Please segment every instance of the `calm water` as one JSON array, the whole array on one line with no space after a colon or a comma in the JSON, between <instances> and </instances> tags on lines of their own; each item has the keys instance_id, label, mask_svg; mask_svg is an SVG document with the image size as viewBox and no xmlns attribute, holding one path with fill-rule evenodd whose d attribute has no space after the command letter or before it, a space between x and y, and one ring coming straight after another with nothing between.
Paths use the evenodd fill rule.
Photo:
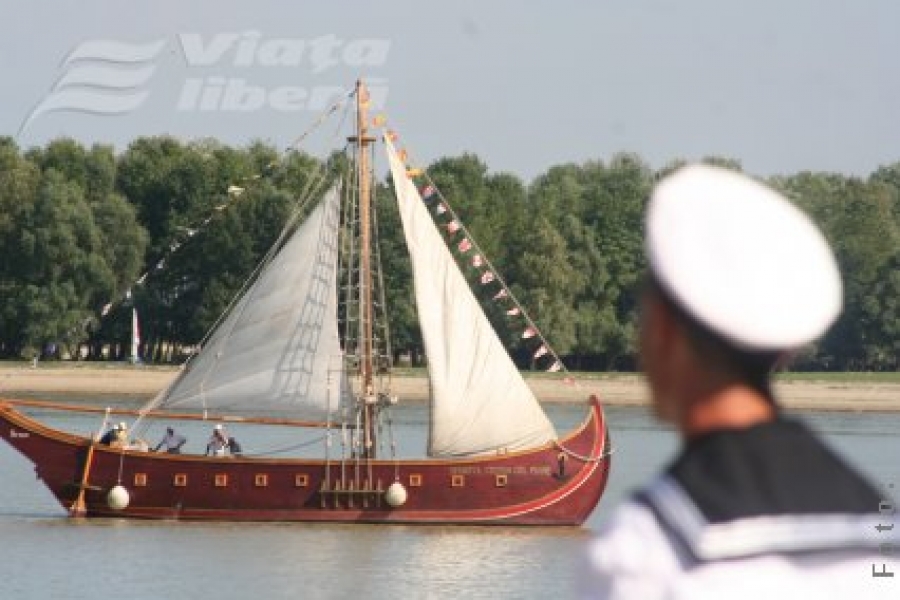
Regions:
<instances>
[{"instance_id":1,"label":"calm water","mask_svg":"<svg viewBox=\"0 0 900 600\"><path fill-rule=\"evenodd\" d=\"M114 520L79 522L69 520L34 476L31 465L6 445L0 443L0 598L179 598L194 597L279 599L284 598L544 598L572 596L578 554L587 538L629 491L650 477L672 457L677 444L673 433L657 424L642 408L609 408L608 413L615 449L613 469L604 500L583 528L508 528L375 526L280 524L195 524ZM811 413L803 417L837 449L879 484L900 489L900 414ZM404 457L420 455L424 444L424 410L414 406L396 410L394 425ZM276 449L299 441L247 427L232 429L247 449ZM580 421L584 411L579 407L549 406L550 415L561 431ZM86 432L97 427L97 417L62 417L47 415L45 420L74 431ZM183 428L189 438L188 449L199 450L205 443L209 425ZM159 426L147 434L154 443L161 433Z\"/></svg>"}]
</instances>

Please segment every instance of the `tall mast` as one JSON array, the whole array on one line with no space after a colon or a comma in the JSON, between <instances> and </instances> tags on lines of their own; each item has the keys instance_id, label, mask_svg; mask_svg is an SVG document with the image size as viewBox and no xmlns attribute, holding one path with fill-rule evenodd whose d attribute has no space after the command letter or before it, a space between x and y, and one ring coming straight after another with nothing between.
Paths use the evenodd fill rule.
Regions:
<instances>
[{"instance_id":1,"label":"tall mast","mask_svg":"<svg viewBox=\"0 0 900 600\"><path fill-rule=\"evenodd\" d=\"M369 93L363 81L359 79L356 86L357 118L357 171L359 191L360 231L360 275L362 347L360 370L360 390L363 403L364 446L361 455L370 459L375 457L375 406L376 392L374 384L373 327L374 315L373 304L371 188L370 146L376 139L368 135L368 109Z\"/></svg>"}]
</instances>

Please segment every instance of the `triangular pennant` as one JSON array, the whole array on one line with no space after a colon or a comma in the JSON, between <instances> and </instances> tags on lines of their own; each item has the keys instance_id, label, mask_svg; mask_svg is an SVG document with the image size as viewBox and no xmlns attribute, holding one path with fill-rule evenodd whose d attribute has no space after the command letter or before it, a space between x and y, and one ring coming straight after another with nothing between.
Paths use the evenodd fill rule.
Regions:
<instances>
[{"instance_id":1,"label":"triangular pennant","mask_svg":"<svg viewBox=\"0 0 900 600\"><path fill-rule=\"evenodd\" d=\"M450 234L455 234L460 228L461 226L455 219L447 224L447 229Z\"/></svg>"},{"instance_id":2,"label":"triangular pennant","mask_svg":"<svg viewBox=\"0 0 900 600\"><path fill-rule=\"evenodd\" d=\"M507 315L511 316L515 316L521 314L521 310L517 307L509 308L506 312Z\"/></svg>"},{"instance_id":3,"label":"triangular pennant","mask_svg":"<svg viewBox=\"0 0 900 600\"><path fill-rule=\"evenodd\" d=\"M436 210L437 214L443 214L447 212L447 208L445 204L441 203L442 204L439 204Z\"/></svg>"},{"instance_id":4,"label":"triangular pennant","mask_svg":"<svg viewBox=\"0 0 900 600\"><path fill-rule=\"evenodd\" d=\"M481 276L480 281L483 285L487 284L493 281L495 277L491 271L485 271Z\"/></svg>"},{"instance_id":5,"label":"triangular pennant","mask_svg":"<svg viewBox=\"0 0 900 600\"><path fill-rule=\"evenodd\" d=\"M547 372L557 372L561 370L562 368L562 364L561 362L557 360L547 369Z\"/></svg>"},{"instance_id":6,"label":"triangular pennant","mask_svg":"<svg viewBox=\"0 0 900 600\"><path fill-rule=\"evenodd\" d=\"M522 335L523 340L524 339L528 339L534 337L537 333L535 329L529 326L524 331Z\"/></svg>"},{"instance_id":7,"label":"triangular pennant","mask_svg":"<svg viewBox=\"0 0 900 600\"><path fill-rule=\"evenodd\" d=\"M548 353L548 348L544 345L542 344L533 355L533 358L536 359L540 358Z\"/></svg>"},{"instance_id":8,"label":"triangular pennant","mask_svg":"<svg viewBox=\"0 0 900 600\"><path fill-rule=\"evenodd\" d=\"M408 168L406 173L408 178L413 178L422 176L424 172L421 168L410 168L409 170Z\"/></svg>"},{"instance_id":9,"label":"triangular pennant","mask_svg":"<svg viewBox=\"0 0 900 600\"><path fill-rule=\"evenodd\" d=\"M101 316L106 316L109 312L113 305L112 303L107 303L102 307L101 312Z\"/></svg>"},{"instance_id":10,"label":"triangular pennant","mask_svg":"<svg viewBox=\"0 0 900 600\"><path fill-rule=\"evenodd\" d=\"M498 300L504 298L508 296L508 292L506 288L502 288L504 289L499 290L493 297L494 300Z\"/></svg>"},{"instance_id":11,"label":"triangular pennant","mask_svg":"<svg viewBox=\"0 0 900 600\"><path fill-rule=\"evenodd\" d=\"M472 245L468 238L463 238L458 245L459 252L464 253L468 252L472 247Z\"/></svg>"},{"instance_id":12,"label":"triangular pennant","mask_svg":"<svg viewBox=\"0 0 900 600\"><path fill-rule=\"evenodd\" d=\"M392 130L388 130L385 135L389 141L394 142L399 138L398 134Z\"/></svg>"},{"instance_id":13,"label":"triangular pennant","mask_svg":"<svg viewBox=\"0 0 900 600\"><path fill-rule=\"evenodd\" d=\"M480 268L484 263L482 256L479 254L477 254L472 257L471 263L472 267L476 268Z\"/></svg>"},{"instance_id":14,"label":"triangular pennant","mask_svg":"<svg viewBox=\"0 0 900 600\"><path fill-rule=\"evenodd\" d=\"M436 192L435 186L429 184L420 191L421 195L423 199L427 201L432 199Z\"/></svg>"},{"instance_id":15,"label":"triangular pennant","mask_svg":"<svg viewBox=\"0 0 900 600\"><path fill-rule=\"evenodd\" d=\"M386 124L387 120L386 115L382 114L378 114L373 118L372 123L373 127L380 127Z\"/></svg>"}]
</instances>

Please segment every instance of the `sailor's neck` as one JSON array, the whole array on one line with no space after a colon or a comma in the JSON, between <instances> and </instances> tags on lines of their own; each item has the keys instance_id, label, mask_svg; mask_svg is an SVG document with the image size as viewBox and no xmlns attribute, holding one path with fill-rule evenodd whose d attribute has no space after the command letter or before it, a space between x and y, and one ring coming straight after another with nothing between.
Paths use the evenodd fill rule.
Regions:
<instances>
[{"instance_id":1,"label":"sailor's neck","mask_svg":"<svg viewBox=\"0 0 900 600\"><path fill-rule=\"evenodd\" d=\"M747 385L734 383L706 390L702 393L683 399L682 409L678 413L675 424L684 439L691 440L716 430L731 429L743 429L774 420L778 414L776 407L768 398L759 391Z\"/></svg>"}]
</instances>

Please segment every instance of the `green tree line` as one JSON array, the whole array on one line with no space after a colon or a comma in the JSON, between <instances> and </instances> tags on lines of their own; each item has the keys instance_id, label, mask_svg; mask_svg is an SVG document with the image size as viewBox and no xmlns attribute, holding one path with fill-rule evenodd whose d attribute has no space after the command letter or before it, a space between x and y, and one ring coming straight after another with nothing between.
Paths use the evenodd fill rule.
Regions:
<instances>
[{"instance_id":1,"label":"green tree line","mask_svg":"<svg viewBox=\"0 0 900 600\"><path fill-rule=\"evenodd\" d=\"M135 140L121 154L102 144L88 148L70 139L54 140L42 148L20 149L9 137L0 139L0 358L49 355L122 360L127 352L132 305L141 311L143 357L157 361L174 361L202 339L275 239L295 200L325 168L318 160L300 152L284 153L259 142L238 149L210 140L185 142L169 137L148 137ZM646 266L642 243L642 217L652 185L681 162L654 170L639 155L622 153L607 160L555 165L528 183L509 173L494 173L474 154L443 158L428 166L428 174L569 368L588 370L628 370L636 367L637 295ZM900 163L880 167L865 178L832 173L804 172L767 179L819 223L834 248L844 276L845 309L838 323L824 338L798 355L794 365L806 370L897 370L900 362ZM393 198L385 180L377 188L378 226L394 353L422 357L421 338L416 324L408 262ZM487 298L484 306L521 366L532 364L515 323ZM224 210L229 185L248 181L244 194ZM707 161L740 170L738 161L711 156Z\"/></svg>"}]
</instances>

